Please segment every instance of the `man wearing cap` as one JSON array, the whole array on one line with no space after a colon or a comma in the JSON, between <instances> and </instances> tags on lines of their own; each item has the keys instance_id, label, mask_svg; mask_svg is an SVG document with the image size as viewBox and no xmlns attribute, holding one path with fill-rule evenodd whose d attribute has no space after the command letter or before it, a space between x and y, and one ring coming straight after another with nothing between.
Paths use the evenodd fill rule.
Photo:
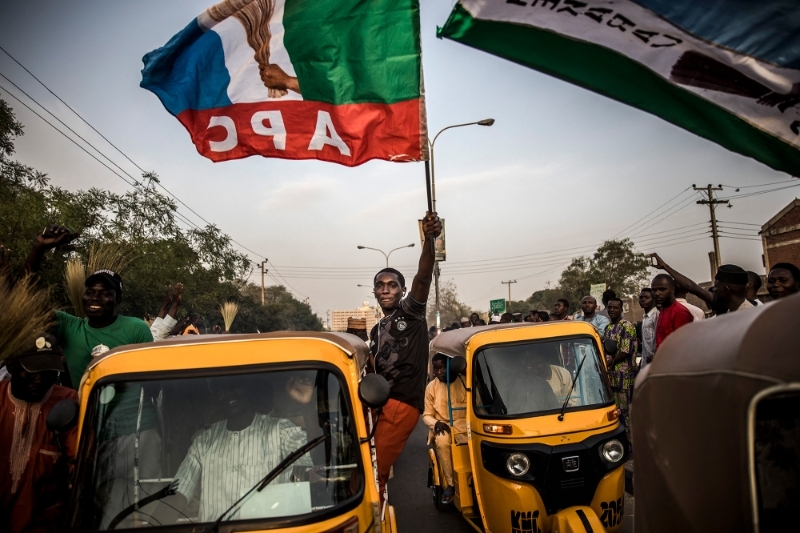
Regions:
<instances>
[{"instance_id":1,"label":"man wearing cap","mask_svg":"<svg viewBox=\"0 0 800 533\"><path fill-rule=\"evenodd\" d=\"M99 466L98 489L94 497L105 500L104 509L110 516L132 504L133 468L137 441L139 458L139 475L143 478L155 478L161 475L161 438L156 429L157 415L153 406L155 401L147 392L142 397L141 388L137 386L115 396L108 406L110 414L103 432L98 438L97 462ZM56 335L63 350L72 388L77 389L86 369L93 358L119 346L154 341L148 326L143 320L116 314L116 307L121 303L124 287L120 275L106 268L93 273L87 278L82 302L86 320L63 312L56 312ZM77 236L61 225L48 228L36 238L26 264L26 271L36 274L46 251L68 243ZM100 523L104 527L109 519L107 514ZM139 419L140 398L144 400Z\"/></svg>"},{"instance_id":2,"label":"man wearing cap","mask_svg":"<svg viewBox=\"0 0 800 533\"><path fill-rule=\"evenodd\" d=\"M741 267L734 265L721 265L715 276L714 286L712 288L713 298L711 306L714 311L718 314L722 314L728 312L732 312L755 307L746 297L748 278L747 272Z\"/></svg>"},{"instance_id":3,"label":"man wearing cap","mask_svg":"<svg viewBox=\"0 0 800 533\"><path fill-rule=\"evenodd\" d=\"M119 346L153 341L152 333L146 323L140 319L116 314L116 307L122 302L123 282L118 273L106 269L93 272L85 282L85 290L82 301L86 320L63 312L57 312L57 328L56 333L64 352L72 388L77 389L82 376L92 357ZM62 225L49 228L35 239L26 267L29 272L36 274L46 251L68 243L77 237Z\"/></svg>"},{"instance_id":4,"label":"man wearing cap","mask_svg":"<svg viewBox=\"0 0 800 533\"><path fill-rule=\"evenodd\" d=\"M62 356L53 335L44 334L31 338L30 349L5 361L11 379L0 382L0 468L0 531L12 533L27 531L56 531L65 508L68 491L69 466L66 457L62 456L56 437L46 426L46 419L52 408L63 399L78 400L75 391L55 384L60 371L64 370ZM65 450L74 449L77 426L60 436Z\"/></svg>"},{"instance_id":5,"label":"man wearing cap","mask_svg":"<svg viewBox=\"0 0 800 533\"><path fill-rule=\"evenodd\" d=\"M669 266L656 253L649 256L655 260L655 268L664 270L673 278L675 283L706 302L710 309L719 315L725 313L754 307L754 305L746 299L746 293L748 281L747 271L738 266L729 264L720 266L715 277L714 284L710 290L704 289L689 278Z\"/></svg>"},{"instance_id":6,"label":"man wearing cap","mask_svg":"<svg viewBox=\"0 0 800 533\"><path fill-rule=\"evenodd\" d=\"M346 332L355 335L361 339L366 342L368 341L366 318L349 317Z\"/></svg>"},{"instance_id":7,"label":"man wearing cap","mask_svg":"<svg viewBox=\"0 0 800 533\"><path fill-rule=\"evenodd\" d=\"M472 325L469 318L467 317L462 317L460 320L460 327L463 328L467 328L472 326Z\"/></svg>"}]
</instances>

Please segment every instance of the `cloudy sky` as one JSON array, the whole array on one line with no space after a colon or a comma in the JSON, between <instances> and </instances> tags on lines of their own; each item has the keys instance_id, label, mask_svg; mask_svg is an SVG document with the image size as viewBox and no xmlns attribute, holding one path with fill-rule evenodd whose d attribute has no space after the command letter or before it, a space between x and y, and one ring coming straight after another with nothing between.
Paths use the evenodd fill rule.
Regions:
<instances>
[{"instance_id":1,"label":"cloudy sky","mask_svg":"<svg viewBox=\"0 0 800 533\"><path fill-rule=\"evenodd\" d=\"M506 295L504 280L519 280L512 287L512 298L520 299L556 280L573 255L593 251L604 239L630 235L641 252L658 251L663 258L699 281L708 280L708 208L696 204L692 184L724 184L723 198L773 188L790 178L644 113L560 81L459 44L435 38L435 27L443 25L453 4L448 0L422 1L422 45L429 126L432 133L448 125L491 117L497 120L492 128L474 126L445 132L436 143L437 208L448 224L448 261L442 265L442 278L455 281L461 299L476 308L487 309L489 300ZM387 250L414 242L417 247L394 252L390 262L411 276L419 253L417 222L426 208L423 165L374 161L353 169L322 162L254 158L215 164L198 155L184 128L164 110L156 96L138 87L143 54L161 46L210 4L199 0L101 0L41 1L3 0L0 19L0 44L142 168L157 172L165 186L196 212L235 238L257 262L266 257L272 262L270 283L285 283L299 298L310 298L313 310L324 317L327 310L353 308L369 298L370 275L385 264L381 253L355 248L358 244ZM9 101L27 131L17 142L17 159L47 173L54 184L70 189L97 187L123 192L127 185L6 94L11 93L42 112L0 76L0 96ZM799 188L731 200L734 208L719 210L729 236L721 241L723 260L763 273L757 228L793 199ZM133 175L138 169L112 149L6 55L0 52L0 73L19 86ZM180 210L197 224L203 221L186 209Z\"/></svg>"}]
</instances>

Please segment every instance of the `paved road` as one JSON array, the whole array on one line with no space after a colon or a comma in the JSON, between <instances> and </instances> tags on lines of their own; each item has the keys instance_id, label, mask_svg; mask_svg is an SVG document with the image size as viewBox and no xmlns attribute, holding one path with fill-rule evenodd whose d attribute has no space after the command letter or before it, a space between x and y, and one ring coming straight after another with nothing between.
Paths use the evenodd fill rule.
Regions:
<instances>
[{"instance_id":1,"label":"paved road","mask_svg":"<svg viewBox=\"0 0 800 533\"><path fill-rule=\"evenodd\" d=\"M429 489L426 487L428 462L426 449L427 427L420 421L394 468L395 477L389 481L389 498L396 510L399 533L476 533L457 512L441 513L435 509L431 501ZM633 533L634 499L626 494L625 517L621 533Z\"/></svg>"}]
</instances>

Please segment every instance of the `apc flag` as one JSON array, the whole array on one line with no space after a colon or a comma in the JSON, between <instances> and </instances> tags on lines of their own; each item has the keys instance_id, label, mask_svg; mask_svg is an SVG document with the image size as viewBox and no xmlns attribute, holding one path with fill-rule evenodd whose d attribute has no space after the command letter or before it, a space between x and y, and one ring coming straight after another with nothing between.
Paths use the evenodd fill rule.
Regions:
<instances>
[{"instance_id":1,"label":"apc flag","mask_svg":"<svg viewBox=\"0 0 800 533\"><path fill-rule=\"evenodd\" d=\"M216 162L257 155L294 159L318 159L353 166L375 159L406 161L427 159L427 129L422 84L418 0L225 0L202 13L163 47L144 55L141 86L155 93L164 105L187 129L199 153Z\"/></svg>"},{"instance_id":2,"label":"apc flag","mask_svg":"<svg viewBox=\"0 0 800 533\"><path fill-rule=\"evenodd\" d=\"M648 112L743 155L749 156L775 169L799 176L800 172L800 13L796 0L459 0L439 35L541 71Z\"/></svg>"}]
</instances>

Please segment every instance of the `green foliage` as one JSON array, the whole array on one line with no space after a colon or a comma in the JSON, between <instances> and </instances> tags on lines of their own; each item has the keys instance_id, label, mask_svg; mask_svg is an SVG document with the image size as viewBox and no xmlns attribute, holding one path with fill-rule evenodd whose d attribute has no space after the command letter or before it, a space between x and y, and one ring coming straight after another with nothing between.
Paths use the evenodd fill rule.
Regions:
<instances>
[{"instance_id":1,"label":"green foliage","mask_svg":"<svg viewBox=\"0 0 800 533\"><path fill-rule=\"evenodd\" d=\"M440 304L440 322L442 330L455 322L460 322L461 317L469 317L471 313L476 312L471 308L458 300L457 288L453 280L442 281L440 278L439 288ZM433 285L428 299L427 314L427 320L429 327L436 325L435 314L435 295Z\"/></svg>"},{"instance_id":2,"label":"green foliage","mask_svg":"<svg viewBox=\"0 0 800 533\"><path fill-rule=\"evenodd\" d=\"M605 241L591 257L582 257L574 258L570 264L562 273L559 282L559 288L569 295L568 299L572 305L571 309L577 309L579 303L582 298L590 293L591 284L606 283L607 287L614 290L618 296L625 296L635 294L642 285L646 282L648 273L648 263L646 254L636 252L632 241L628 239Z\"/></svg>"},{"instance_id":3,"label":"green foliage","mask_svg":"<svg viewBox=\"0 0 800 533\"><path fill-rule=\"evenodd\" d=\"M569 293L559 288L550 288L549 286L544 289L535 292L528 298L527 302L531 309L540 310L544 310L553 313L555 304L558 299L565 299L569 300ZM575 311L575 307L571 307L571 311Z\"/></svg>"},{"instance_id":4,"label":"green foliage","mask_svg":"<svg viewBox=\"0 0 800 533\"><path fill-rule=\"evenodd\" d=\"M14 152L13 139L22 134L22 128L5 102L0 101L0 243L12 251L12 267L19 269L23 265L33 240L45 227L56 224L64 225L81 235L68 249L52 251L45 260L39 278L50 289L52 302L58 307L69 308L63 280L65 259L77 256L85 262L92 242L115 242L134 258L131 263L121 274L125 283L120 313L136 317L155 316L159 310L165 285L182 282L184 286L181 314L199 314L208 328L221 321L219 306L224 301L240 301L240 311L233 326L234 332L262 332L287 329L322 330L322 324L307 304L296 300L284 287L269 287L266 306L261 306L260 287L246 283L253 268L247 256L235 250L229 237L214 226L185 229L180 226L175 201L157 190L158 177L153 173L145 173L135 187L122 195L98 189L72 192L51 185L46 176L29 167L7 159Z\"/></svg>"}]
</instances>

